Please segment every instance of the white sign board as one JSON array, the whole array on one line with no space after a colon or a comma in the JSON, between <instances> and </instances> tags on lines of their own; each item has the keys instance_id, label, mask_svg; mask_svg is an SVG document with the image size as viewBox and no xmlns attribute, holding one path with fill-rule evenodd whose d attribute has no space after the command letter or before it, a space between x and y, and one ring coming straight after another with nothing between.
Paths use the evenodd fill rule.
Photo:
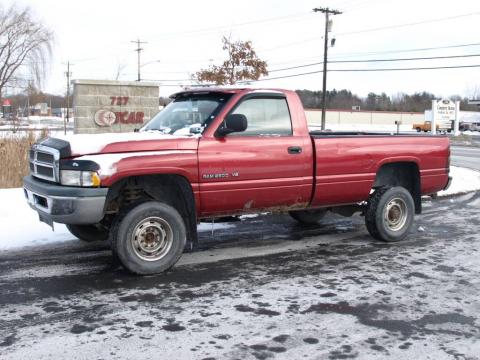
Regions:
<instances>
[{"instance_id":1,"label":"white sign board","mask_svg":"<svg viewBox=\"0 0 480 360\"><path fill-rule=\"evenodd\" d=\"M447 99L443 99L445 100L441 100L437 101L436 106L434 110L436 113L436 118L440 121L451 121L455 120L455 112L456 108L455 103Z\"/></svg>"},{"instance_id":2,"label":"white sign board","mask_svg":"<svg viewBox=\"0 0 480 360\"><path fill-rule=\"evenodd\" d=\"M439 100L434 103L432 110L434 114L433 115L436 124L436 128L441 131L444 130L452 130L452 121L455 121L456 115L456 103L447 99L442 99L444 100Z\"/></svg>"}]
</instances>

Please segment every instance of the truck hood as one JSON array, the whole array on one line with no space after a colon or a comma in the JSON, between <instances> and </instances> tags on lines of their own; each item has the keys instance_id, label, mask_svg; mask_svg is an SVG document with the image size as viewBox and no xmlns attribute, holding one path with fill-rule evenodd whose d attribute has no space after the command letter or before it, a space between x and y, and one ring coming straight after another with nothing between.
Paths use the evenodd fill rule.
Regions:
<instances>
[{"instance_id":1,"label":"truck hood","mask_svg":"<svg viewBox=\"0 0 480 360\"><path fill-rule=\"evenodd\" d=\"M171 150L197 150L199 135L195 136L184 136L166 135L156 132L134 132L132 133L115 133L93 134L81 134L56 136L56 138L69 142L71 150L71 156L76 157L84 155L106 154L119 153Z\"/></svg>"}]
</instances>

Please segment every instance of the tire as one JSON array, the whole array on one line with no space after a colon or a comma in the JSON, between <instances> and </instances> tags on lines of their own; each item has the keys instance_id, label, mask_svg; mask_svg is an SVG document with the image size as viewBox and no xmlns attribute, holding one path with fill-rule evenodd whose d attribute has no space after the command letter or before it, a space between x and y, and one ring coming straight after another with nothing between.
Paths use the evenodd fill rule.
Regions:
<instances>
[{"instance_id":1,"label":"tire","mask_svg":"<svg viewBox=\"0 0 480 360\"><path fill-rule=\"evenodd\" d=\"M392 187L390 188L381 188L376 190L371 196L368 202L365 219L367 229L371 235L376 239L388 242L394 242L403 240L409 233L414 221L414 202L410 193L404 187Z\"/></svg>"},{"instance_id":2,"label":"tire","mask_svg":"<svg viewBox=\"0 0 480 360\"><path fill-rule=\"evenodd\" d=\"M166 204L154 201L149 201L136 206L129 211L113 225L110 239L114 260L118 260L126 269L135 274L144 275L160 273L169 269L178 261L182 254L186 243L186 229L183 219L176 209Z\"/></svg>"},{"instance_id":3,"label":"tire","mask_svg":"<svg viewBox=\"0 0 480 360\"><path fill-rule=\"evenodd\" d=\"M314 225L319 224L319 223L323 218L327 212L327 210L321 209L317 209L315 210L310 210L290 211L289 214L290 216L297 221L302 224L309 225Z\"/></svg>"},{"instance_id":4,"label":"tire","mask_svg":"<svg viewBox=\"0 0 480 360\"><path fill-rule=\"evenodd\" d=\"M98 224L88 225L81 225L67 224L66 226L70 233L82 241L91 242L101 240L107 240L109 235L109 231L104 227Z\"/></svg>"},{"instance_id":5,"label":"tire","mask_svg":"<svg viewBox=\"0 0 480 360\"><path fill-rule=\"evenodd\" d=\"M421 132L423 130L419 127L417 127L416 130L417 132Z\"/></svg>"}]
</instances>

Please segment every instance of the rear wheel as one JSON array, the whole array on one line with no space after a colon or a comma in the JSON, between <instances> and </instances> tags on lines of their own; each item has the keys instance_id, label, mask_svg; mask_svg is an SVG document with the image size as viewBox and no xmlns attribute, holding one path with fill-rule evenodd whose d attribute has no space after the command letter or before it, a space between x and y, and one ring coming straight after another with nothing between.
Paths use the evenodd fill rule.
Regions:
<instances>
[{"instance_id":1,"label":"rear wheel","mask_svg":"<svg viewBox=\"0 0 480 360\"><path fill-rule=\"evenodd\" d=\"M159 202L149 201L133 208L120 219L112 235L111 244L114 257L127 269L133 273L145 275L159 273L169 269L178 261L182 254L186 243L186 229L182 217L175 208Z\"/></svg>"},{"instance_id":2,"label":"rear wheel","mask_svg":"<svg viewBox=\"0 0 480 360\"><path fill-rule=\"evenodd\" d=\"M422 129L419 127L417 127L416 130L417 132L421 132Z\"/></svg>"},{"instance_id":3,"label":"rear wheel","mask_svg":"<svg viewBox=\"0 0 480 360\"><path fill-rule=\"evenodd\" d=\"M383 241L390 242L401 241L407 236L413 224L414 216L414 202L410 193L404 187L393 187L391 188L381 188L376 190L371 196L368 202L365 218L367 228L372 237Z\"/></svg>"},{"instance_id":4,"label":"rear wheel","mask_svg":"<svg viewBox=\"0 0 480 360\"><path fill-rule=\"evenodd\" d=\"M79 239L86 242L91 242L99 240L107 240L109 233L108 229L103 226L99 224L87 225L83 225L67 224L66 226L70 233Z\"/></svg>"},{"instance_id":5,"label":"rear wheel","mask_svg":"<svg viewBox=\"0 0 480 360\"><path fill-rule=\"evenodd\" d=\"M289 215L294 219L300 223L308 225L312 225L319 224L327 212L327 210L321 209L316 209L314 210L309 210L291 211L290 210Z\"/></svg>"}]
</instances>

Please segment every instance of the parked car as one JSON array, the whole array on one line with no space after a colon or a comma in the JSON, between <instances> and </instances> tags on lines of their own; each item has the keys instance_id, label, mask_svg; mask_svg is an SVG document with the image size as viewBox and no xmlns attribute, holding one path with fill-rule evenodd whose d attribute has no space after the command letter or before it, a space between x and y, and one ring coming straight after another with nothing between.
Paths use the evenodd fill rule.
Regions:
<instances>
[{"instance_id":1,"label":"parked car","mask_svg":"<svg viewBox=\"0 0 480 360\"><path fill-rule=\"evenodd\" d=\"M432 122L430 121L425 121L425 122L418 124L413 124L412 127L413 130L417 130L417 132L427 132L432 131ZM436 123L435 127L437 130L438 132L440 129L440 125Z\"/></svg>"},{"instance_id":2,"label":"parked car","mask_svg":"<svg viewBox=\"0 0 480 360\"><path fill-rule=\"evenodd\" d=\"M459 126L459 130L462 131L480 131L480 123L462 122L460 122Z\"/></svg>"},{"instance_id":3,"label":"parked car","mask_svg":"<svg viewBox=\"0 0 480 360\"><path fill-rule=\"evenodd\" d=\"M183 91L172 96L174 100L136 133L75 135L61 138L48 138L34 145L29 152L31 175L24 177L24 188L27 201L38 212L40 220L51 225L55 222L66 224L72 234L85 241L110 239L113 254L125 268L136 274L150 274L165 271L176 263L186 247L197 242L197 222L204 219L265 211L287 212L301 224L317 224L328 210L347 216L359 212L364 215L367 229L374 238L389 242L402 240L409 234L415 215L422 211L421 196L435 193L449 186L449 139L445 136L309 131L301 102L295 91L263 89L218 89L207 88ZM188 110L192 116L183 116L182 128L177 127L176 114Z\"/></svg>"},{"instance_id":4,"label":"parked car","mask_svg":"<svg viewBox=\"0 0 480 360\"><path fill-rule=\"evenodd\" d=\"M480 123L476 122L478 123L471 123L470 128L471 131L480 131Z\"/></svg>"}]
</instances>

